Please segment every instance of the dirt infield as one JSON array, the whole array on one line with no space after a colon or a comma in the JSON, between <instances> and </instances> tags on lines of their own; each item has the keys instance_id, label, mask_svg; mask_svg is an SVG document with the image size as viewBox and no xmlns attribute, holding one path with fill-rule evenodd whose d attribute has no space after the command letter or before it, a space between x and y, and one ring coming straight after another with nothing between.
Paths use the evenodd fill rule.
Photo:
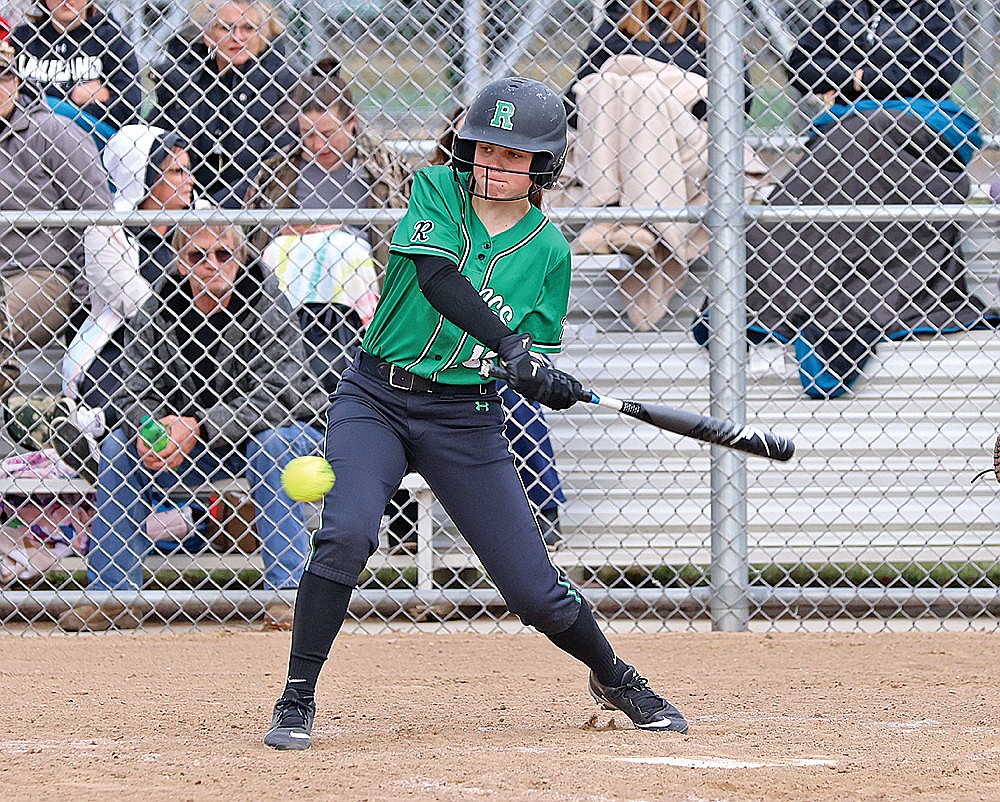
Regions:
<instances>
[{"instance_id":1,"label":"dirt infield","mask_svg":"<svg viewBox=\"0 0 1000 802\"><path fill-rule=\"evenodd\" d=\"M1000 665L995 634L679 634L614 636L620 653L638 664L691 719L691 734L685 737L626 730L624 716L604 714L588 726L594 707L585 693L584 670L537 635L342 635L321 682L314 750L306 753L275 753L259 743L272 703L282 685L288 633L218 632L197 634L32 638L0 637L0 711L0 800L365 800L651 800L948 800L1000 800Z\"/></svg>"}]
</instances>

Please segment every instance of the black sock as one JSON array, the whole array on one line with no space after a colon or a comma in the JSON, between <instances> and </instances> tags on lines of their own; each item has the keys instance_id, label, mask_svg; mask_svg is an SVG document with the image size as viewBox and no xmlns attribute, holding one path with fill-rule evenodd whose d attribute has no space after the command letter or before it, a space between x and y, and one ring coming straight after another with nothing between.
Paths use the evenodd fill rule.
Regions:
<instances>
[{"instance_id":1,"label":"black sock","mask_svg":"<svg viewBox=\"0 0 1000 802\"><path fill-rule=\"evenodd\" d=\"M556 646L587 665L602 684L614 686L618 685L629 666L617 658L612 647L598 625L589 606L583 601L576 621L566 631L546 635Z\"/></svg>"},{"instance_id":2,"label":"black sock","mask_svg":"<svg viewBox=\"0 0 1000 802\"><path fill-rule=\"evenodd\" d=\"M332 581L307 571L303 573L297 594L293 624L291 649L286 690L293 689L301 696L313 696L321 669L346 616L353 587Z\"/></svg>"}]
</instances>

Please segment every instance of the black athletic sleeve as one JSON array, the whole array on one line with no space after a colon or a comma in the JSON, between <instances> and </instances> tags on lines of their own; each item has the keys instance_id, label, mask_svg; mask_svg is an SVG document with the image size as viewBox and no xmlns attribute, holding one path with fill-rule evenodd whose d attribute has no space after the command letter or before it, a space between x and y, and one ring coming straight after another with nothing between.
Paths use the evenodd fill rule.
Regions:
<instances>
[{"instance_id":1,"label":"black athletic sleeve","mask_svg":"<svg viewBox=\"0 0 1000 802\"><path fill-rule=\"evenodd\" d=\"M444 257L415 254L410 257L415 265L419 288L430 304L446 319L496 352L501 338L514 333L490 309L466 277L461 274L456 263Z\"/></svg>"}]
</instances>

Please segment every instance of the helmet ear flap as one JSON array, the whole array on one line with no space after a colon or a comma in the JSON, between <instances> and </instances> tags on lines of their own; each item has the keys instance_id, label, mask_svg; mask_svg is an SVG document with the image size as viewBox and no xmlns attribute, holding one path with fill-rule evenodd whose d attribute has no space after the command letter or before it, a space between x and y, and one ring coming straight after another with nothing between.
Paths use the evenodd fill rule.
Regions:
<instances>
[{"instance_id":1,"label":"helmet ear flap","mask_svg":"<svg viewBox=\"0 0 1000 802\"><path fill-rule=\"evenodd\" d=\"M564 150L557 158L548 153L536 153L532 159L531 174L532 178L538 188L544 190L553 188L564 167L566 154Z\"/></svg>"},{"instance_id":2,"label":"helmet ear flap","mask_svg":"<svg viewBox=\"0 0 1000 802\"><path fill-rule=\"evenodd\" d=\"M457 137L453 141L452 168L459 172L471 172L474 166L476 143L474 141Z\"/></svg>"}]
</instances>

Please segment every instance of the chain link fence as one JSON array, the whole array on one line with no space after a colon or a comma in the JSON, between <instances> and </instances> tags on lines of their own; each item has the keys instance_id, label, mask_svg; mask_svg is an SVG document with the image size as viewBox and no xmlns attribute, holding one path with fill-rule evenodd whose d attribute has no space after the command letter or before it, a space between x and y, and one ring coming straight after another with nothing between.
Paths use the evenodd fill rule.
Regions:
<instances>
[{"instance_id":1,"label":"chain link fence","mask_svg":"<svg viewBox=\"0 0 1000 802\"><path fill-rule=\"evenodd\" d=\"M5 325L0 357L5 426L0 541L0 629L5 632L187 627L239 622L285 627L320 506L293 502L281 490L280 470L293 457L321 453L327 396L354 355L378 300L390 233L404 212L412 171L446 157L464 105L488 80L513 73L538 79L566 95L572 130L567 167L544 203L572 245L574 270L559 366L600 391L757 424L794 438L798 454L786 465L745 457L583 405L556 414L504 392L512 452L551 556L603 615L637 628L835 626L993 626L998 611L997 492L972 476L990 463L998 419L998 216L992 198L998 14L992 2L668 2L327 0L91 3L75 1L8 4L11 50L0 51L0 243ZM505 627L505 607L479 563L419 475L410 474L392 499L350 611L368 630L417 624Z\"/></svg>"}]
</instances>

